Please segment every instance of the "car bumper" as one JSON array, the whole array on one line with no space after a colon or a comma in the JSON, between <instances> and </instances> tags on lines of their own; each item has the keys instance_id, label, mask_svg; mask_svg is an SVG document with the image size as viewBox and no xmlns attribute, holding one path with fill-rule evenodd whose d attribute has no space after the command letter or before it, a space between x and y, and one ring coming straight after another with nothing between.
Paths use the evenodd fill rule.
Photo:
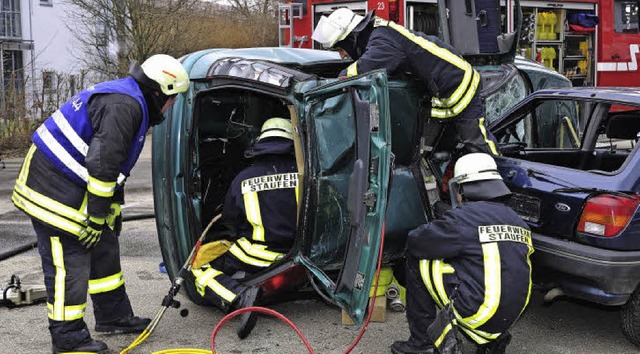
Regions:
<instances>
[{"instance_id":1,"label":"car bumper","mask_svg":"<svg viewBox=\"0 0 640 354\"><path fill-rule=\"evenodd\" d=\"M569 296L605 305L623 305L640 282L640 251L622 251L602 249L535 233L533 235L534 252L533 259L536 277L557 285L563 293Z\"/></svg>"}]
</instances>

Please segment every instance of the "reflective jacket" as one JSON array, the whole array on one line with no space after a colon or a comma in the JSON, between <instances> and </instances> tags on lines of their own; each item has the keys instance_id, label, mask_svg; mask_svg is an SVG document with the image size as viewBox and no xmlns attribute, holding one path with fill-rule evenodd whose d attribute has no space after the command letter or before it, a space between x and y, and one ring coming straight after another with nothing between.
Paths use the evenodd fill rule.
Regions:
<instances>
[{"instance_id":1,"label":"reflective jacket","mask_svg":"<svg viewBox=\"0 0 640 354\"><path fill-rule=\"evenodd\" d=\"M145 135L149 126L147 107L142 93L133 77L101 83L91 87L79 93L67 101L42 124L32 136L32 141L45 155L51 162L66 174L68 178L97 195L108 196L113 195L116 186L115 181L97 181L90 176L84 162L88 150L89 144L95 133L88 115L87 104L92 96L96 94L113 93L125 94L135 98L143 109L143 119L129 152L127 159L120 167L121 173L117 181L119 185L128 176L139 156L145 141Z\"/></svg>"},{"instance_id":2,"label":"reflective jacket","mask_svg":"<svg viewBox=\"0 0 640 354\"><path fill-rule=\"evenodd\" d=\"M112 202L123 202L123 190L119 186L135 164L143 146L148 125L147 105L134 80L129 78L99 84L75 96L60 107L32 136L33 144L24 161L15 185L12 200L17 207L36 219L71 235L79 236L84 232L88 215L105 218Z\"/></svg>"},{"instance_id":3,"label":"reflective jacket","mask_svg":"<svg viewBox=\"0 0 640 354\"><path fill-rule=\"evenodd\" d=\"M346 72L347 76L352 76L378 69L386 69L389 75L408 73L415 75L425 82L432 97L432 107L431 116L437 118L448 118L455 117L463 111L475 97L480 83L480 75L453 47L445 43L436 37L404 28L391 21L387 21L376 17L374 21L374 28L370 35L366 48L361 57L347 68Z\"/></svg>"},{"instance_id":4,"label":"reflective jacket","mask_svg":"<svg viewBox=\"0 0 640 354\"><path fill-rule=\"evenodd\" d=\"M454 298L454 306L461 330L473 329L465 332L480 344L495 337L505 328L505 321L509 321L506 328L519 316L528 303L531 287L531 269L530 256L533 252L530 230L524 221L509 207L501 203L486 201L466 202L444 214L443 218L424 225L409 233L407 248L411 255L422 260L420 268L423 279L431 295L440 306L448 304L448 297L444 290L452 281L457 288ZM485 339L476 337L481 334Z\"/></svg>"},{"instance_id":5,"label":"reflective jacket","mask_svg":"<svg viewBox=\"0 0 640 354\"><path fill-rule=\"evenodd\" d=\"M292 141L280 138L267 138L258 142L245 154L254 159L252 165L241 171L232 181L225 198L222 220L226 225L231 225L238 238L229 250L232 255L247 264L264 267L283 257L286 252L292 247L295 237L297 226L298 176Z\"/></svg>"}]
</instances>

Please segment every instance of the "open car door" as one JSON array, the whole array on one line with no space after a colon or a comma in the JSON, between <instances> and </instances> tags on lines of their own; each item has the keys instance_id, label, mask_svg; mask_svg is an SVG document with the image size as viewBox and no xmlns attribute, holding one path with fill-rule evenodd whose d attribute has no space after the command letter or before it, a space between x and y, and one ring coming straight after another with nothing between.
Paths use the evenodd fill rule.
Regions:
<instances>
[{"instance_id":1,"label":"open car door","mask_svg":"<svg viewBox=\"0 0 640 354\"><path fill-rule=\"evenodd\" d=\"M370 289L375 273L381 245L391 166L391 143L387 80L385 71L375 71L351 79L338 81L306 92L303 99L305 109L300 119L307 130L305 137L306 173L305 194L302 213L303 229L302 246L296 260L312 273L317 284L347 312L356 324L362 323L366 312Z\"/></svg>"}]
</instances>

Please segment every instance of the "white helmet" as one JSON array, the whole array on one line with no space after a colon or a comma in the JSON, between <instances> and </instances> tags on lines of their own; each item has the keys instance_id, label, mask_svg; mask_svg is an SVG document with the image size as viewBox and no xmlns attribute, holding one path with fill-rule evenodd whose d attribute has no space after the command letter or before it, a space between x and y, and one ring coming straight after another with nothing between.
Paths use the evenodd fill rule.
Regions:
<instances>
[{"instance_id":1,"label":"white helmet","mask_svg":"<svg viewBox=\"0 0 640 354\"><path fill-rule=\"evenodd\" d=\"M451 201L453 206L457 206L457 195L460 191L460 186L464 185L462 194L468 199L475 200L488 200L504 196L511 194L510 190L506 187L498 170L495 161L491 155L484 153L470 153L459 158L454 167L454 176L449 181L449 189L451 196Z\"/></svg>"},{"instance_id":2,"label":"white helmet","mask_svg":"<svg viewBox=\"0 0 640 354\"><path fill-rule=\"evenodd\" d=\"M189 86L189 76L185 69L179 61L169 55L161 54L156 54L147 59L141 66L146 76L160 85L162 93L168 96L170 96L186 92Z\"/></svg>"},{"instance_id":3,"label":"white helmet","mask_svg":"<svg viewBox=\"0 0 640 354\"><path fill-rule=\"evenodd\" d=\"M293 140L293 127L290 120L275 117L269 119L263 123L260 136L258 137L258 141L268 137L279 137L288 139Z\"/></svg>"},{"instance_id":4,"label":"white helmet","mask_svg":"<svg viewBox=\"0 0 640 354\"><path fill-rule=\"evenodd\" d=\"M351 32L364 18L347 8L339 8L328 16L322 16L312 35L312 39L322 44L324 48L331 48L338 42L346 38Z\"/></svg>"}]
</instances>

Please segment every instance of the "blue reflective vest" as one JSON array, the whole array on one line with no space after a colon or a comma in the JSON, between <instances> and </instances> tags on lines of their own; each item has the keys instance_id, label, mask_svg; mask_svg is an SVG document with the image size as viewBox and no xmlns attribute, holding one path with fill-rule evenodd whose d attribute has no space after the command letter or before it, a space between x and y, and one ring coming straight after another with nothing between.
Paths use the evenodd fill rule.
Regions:
<instances>
[{"instance_id":1,"label":"blue reflective vest","mask_svg":"<svg viewBox=\"0 0 640 354\"><path fill-rule=\"evenodd\" d=\"M86 186L88 179L88 172L86 168L85 161L89 145L93 137L94 133L88 113L87 106L90 99L94 94L116 93L129 95L138 101L142 109L143 115L142 123L130 148L128 158L120 167L121 174L118 178L118 186L127 177L135 164L144 145L146 133L149 126L148 111L142 92L134 79L129 77L122 79L100 83L85 90L72 97L47 119L32 135L32 141L44 154L52 164L60 169L71 180L81 186Z\"/></svg>"}]
</instances>

